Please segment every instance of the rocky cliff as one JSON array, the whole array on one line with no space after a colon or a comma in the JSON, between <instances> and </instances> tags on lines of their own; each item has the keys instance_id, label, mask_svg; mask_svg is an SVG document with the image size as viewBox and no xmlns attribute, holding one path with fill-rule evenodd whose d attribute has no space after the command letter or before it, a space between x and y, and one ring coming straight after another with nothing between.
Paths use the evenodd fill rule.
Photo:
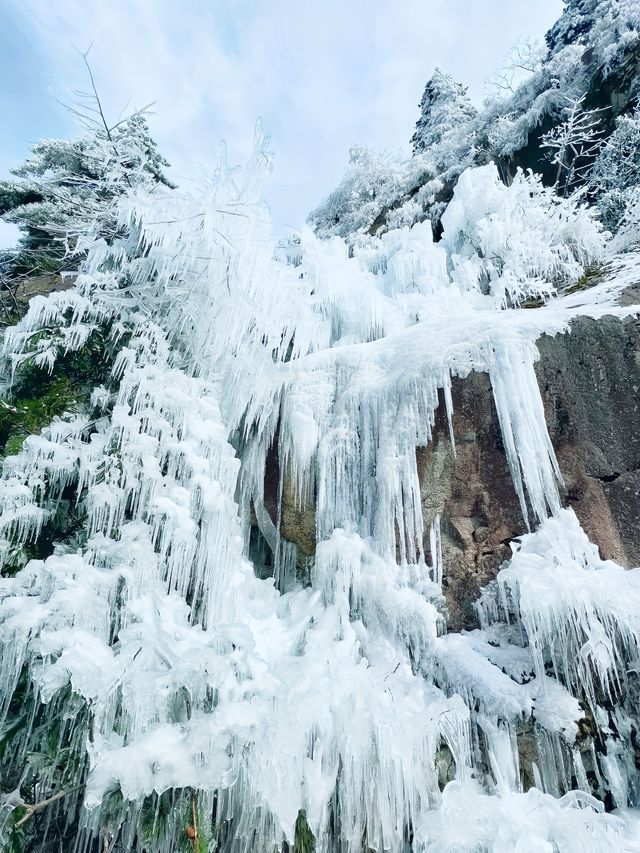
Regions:
<instances>
[{"instance_id":1,"label":"rocky cliff","mask_svg":"<svg viewBox=\"0 0 640 853\"><path fill-rule=\"evenodd\" d=\"M602 557L630 567L640 564L640 409L637 398L640 387L640 321L607 317L600 320L577 319L570 332L553 337L543 336L539 342L540 359L536 371L545 406L547 424L564 479L566 504L572 506L592 541L598 545ZM449 604L449 629L472 627L475 622L473 603L481 586L494 577L501 563L510 555L509 541L526 530L508 468L487 374L472 374L466 379L453 381L455 457L442 404L438 413L433 444L418 450L425 522L440 514L441 520L444 572L443 588Z\"/></svg>"},{"instance_id":2,"label":"rocky cliff","mask_svg":"<svg viewBox=\"0 0 640 853\"><path fill-rule=\"evenodd\" d=\"M597 320L577 318L569 332L552 337L543 335L538 344L540 359L535 368L544 402L547 424L564 480L564 502L573 508L590 538L598 545L602 559L611 559L630 568L640 564L640 319L608 317ZM464 379L452 379L454 448L451 442L443 398L437 411L432 444L416 449L426 535L423 549L429 554L429 527L436 515L440 517L444 568L443 589L448 605L448 630L459 630L476 626L474 603L481 587L493 579L510 552L509 541L527 531L509 471L488 375L474 372ZM314 553L314 506L297 506L285 476L280 521L282 536L298 545L300 563ZM265 481L265 503L275 523L277 516L279 474L277 454L269 455ZM637 293L627 291L621 301L637 302Z\"/></svg>"}]
</instances>

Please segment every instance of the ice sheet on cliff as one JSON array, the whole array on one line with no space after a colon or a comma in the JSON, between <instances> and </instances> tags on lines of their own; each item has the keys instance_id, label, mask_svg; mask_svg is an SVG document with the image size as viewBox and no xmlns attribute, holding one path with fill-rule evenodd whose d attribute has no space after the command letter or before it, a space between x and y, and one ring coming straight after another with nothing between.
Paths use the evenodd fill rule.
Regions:
<instances>
[{"instance_id":1,"label":"ice sheet on cliff","mask_svg":"<svg viewBox=\"0 0 640 853\"><path fill-rule=\"evenodd\" d=\"M603 252L601 237L584 211L558 211L564 229L584 241L575 257L539 238L537 268L518 268L519 249L500 270L483 265L484 249L464 236L473 217L495 222L500 208L476 211L478 197L518 206L490 166L463 175L442 244L434 244L427 223L387 234L350 254L341 240L320 241L306 232L291 249L295 265L274 259L268 218L259 202L264 152L260 138L245 176L225 175L204 198L147 196L128 199L120 214L131 235L115 248L97 243L74 290L33 301L27 317L5 337L4 353L11 368L31 357L50 367L59 353L82 347L89 326L98 324L123 341L109 389L97 389L100 417L59 419L6 461L0 486L2 557L6 561L52 517L64 489L83 507L86 541L74 554L63 546L0 581L0 708L5 714L22 673L27 672L37 702L50 707L66 686L90 706L93 721L80 846L100 834L109 793L118 789L131 806L119 815L121 838L134 845L144 797L173 788L193 788L226 828L225 851L271 850L293 840L297 812L304 809L319 851L533 851L634 850L635 812L603 813L602 797L621 810L637 806L638 774L631 757L640 623L638 576L601 561L570 511L562 509L559 476L533 369L539 335L564 331L574 316L633 313L615 306L616 296L639 267L637 256L616 260L604 285L533 308L516 306L552 289L545 278L559 265L582 265ZM469 634L445 635L440 567L427 561L414 448L429 442L441 388L451 417L450 379L474 370L489 372L510 468L529 532L481 601L482 628ZM317 547L307 587L295 581L295 557L279 538L277 517L263 536L275 538L275 575L288 583L257 579L247 557L250 521L264 519L264 473L272 443L298 497L316 495ZM25 762L28 736L16 741L12 762ZM532 757L524 768L520 745L526 737ZM156 849L168 852L176 839L169 834ZM62 332L49 335L53 317ZM514 187L529 198L532 187Z\"/></svg>"}]
</instances>

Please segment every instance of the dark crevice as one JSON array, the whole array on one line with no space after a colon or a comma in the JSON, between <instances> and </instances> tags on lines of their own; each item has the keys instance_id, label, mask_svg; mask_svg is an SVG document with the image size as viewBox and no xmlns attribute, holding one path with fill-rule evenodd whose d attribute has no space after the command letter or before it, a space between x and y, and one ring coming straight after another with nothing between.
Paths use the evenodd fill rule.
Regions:
<instances>
[{"instance_id":1,"label":"dark crevice","mask_svg":"<svg viewBox=\"0 0 640 853\"><path fill-rule=\"evenodd\" d=\"M612 474L606 475L600 475L593 478L605 483L612 482L616 480L621 476L621 472L613 472Z\"/></svg>"}]
</instances>

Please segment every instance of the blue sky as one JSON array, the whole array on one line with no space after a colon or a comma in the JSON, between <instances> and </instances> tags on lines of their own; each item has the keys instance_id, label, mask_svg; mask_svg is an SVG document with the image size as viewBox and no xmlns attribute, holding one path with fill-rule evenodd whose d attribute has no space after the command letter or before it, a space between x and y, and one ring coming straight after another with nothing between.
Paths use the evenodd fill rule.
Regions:
<instances>
[{"instance_id":1,"label":"blue sky","mask_svg":"<svg viewBox=\"0 0 640 853\"><path fill-rule=\"evenodd\" d=\"M0 0L0 111L0 178L24 158L29 144L43 137L70 136L78 131L56 99L87 85L75 47L85 49L93 42L90 57L98 85L110 114L118 115L129 99L133 108L155 100L152 130L164 154L172 161L174 178L187 184L215 166L219 141L226 138L231 162L246 156L256 116L262 115L277 159L267 196L277 225L300 225L309 211L340 179L351 144L364 144L396 151L408 145L424 85L436 65L466 84L475 102L481 103L488 78L516 41L529 35L540 39L562 10L561 0L313 0L37 0Z\"/></svg>"}]
</instances>

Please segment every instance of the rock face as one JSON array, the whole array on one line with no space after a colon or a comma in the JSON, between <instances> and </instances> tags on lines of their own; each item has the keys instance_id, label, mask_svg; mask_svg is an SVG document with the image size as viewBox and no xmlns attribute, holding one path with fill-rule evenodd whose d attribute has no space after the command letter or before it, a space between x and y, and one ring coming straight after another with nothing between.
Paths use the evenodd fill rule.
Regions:
<instances>
[{"instance_id":1,"label":"rock face","mask_svg":"<svg viewBox=\"0 0 640 853\"><path fill-rule=\"evenodd\" d=\"M612 559L627 567L640 565L640 320L605 317L599 320L576 319L570 332L556 337L543 336L538 343L540 358L536 368L550 434L564 479L564 502L572 507L604 559ZM435 516L440 515L444 569L443 590L447 601L449 630L459 630L476 626L474 603L482 586L495 577L502 562L510 556L509 541L527 531L508 468L488 374L472 373L465 380L453 379L452 386L455 455L451 444L443 400L437 411L432 443L416 450L426 534L424 548L429 553L428 529ZM295 505L286 474L283 486L280 522L282 535L298 545L300 559L312 557L315 550L315 507ZM279 475L277 453L271 451L265 479L265 505L274 522L277 516Z\"/></svg>"},{"instance_id":2,"label":"rock face","mask_svg":"<svg viewBox=\"0 0 640 853\"><path fill-rule=\"evenodd\" d=\"M540 360L536 367L549 430L565 483L565 503L572 507L603 558L631 567L640 563L640 320L606 317L597 321L584 318L575 321L571 333L539 340ZM475 626L474 602L480 587L495 576L503 560L509 556L509 541L526 530L508 470L488 376L472 373L466 380L453 380L454 427L457 455L453 455L443 405L438 410L432 445L417 449L425 525L440 513L444 566L443 588L449 607L448 626L452 631Z\"/></svg>"},{"instance_id":3,"label":"rock face","mask_svg":"<svg viewBox=\"0 0 640 853\"><path fill-rule=\"evenodd\" d=\"M302 565L315 554L316 536L315 505L306 503L301 504L294 497L289 471L285 469L281 492L280 481L281 472L277 449L277 435L275 442L268 454L265 469L264 492L264 504L269 516L275 525L279 524L280 533L283 538L297 544L299 561Z\"/></svg>"},{"instance_id":4,"label":"rock face","mask_svg":"<svg viewBox=\"0 0 640 853\"><path fill-rule=\"evenodd\" d=\"M498 567L509 554L509 542L513 536L522 533L525 527L505 456L488 374L472 373L465 380L454 379L452 384L453 420L456 453L451 445L443 400L437 412L432 442L426 447L416 448L426 534L424 546L426 554L429 549L428 532L435 515L440 515L442 553L444 566L443 587L449 610L448 626L453 630L473 626L475 622L473 603L481 587L495 576Z\"/></svg>"},{"instance_id":5,"label":"rock face","mask_svg":"<svg viewBox=\"0 0 640 853\"><path fill-rule=\"evenodd\" d=\"M599 547L603 558L611 558L628 567L640 565L640 320L633 318L622 321L610 316L597 321L582 318L574 322L572 333L554 338L544 337L539 344L541 359L537 371L544 402L549 430L567 486L567 503L573 507L590 537Z\"/></svg>"},{"instance_id":6,"label":"rock face","mask_svg":"<svg viewBox=\"0 0 640 853\"><path fill-rule=\"evenodd\" d=\"M64 277L57 274L43 274L9 282L6 287L0 288L0 327L13 324L26 313L30 299L37 295L46 296L54 292L68 290L73 286L75 277L71 275Z\"/></svg>"}]
</instances>

